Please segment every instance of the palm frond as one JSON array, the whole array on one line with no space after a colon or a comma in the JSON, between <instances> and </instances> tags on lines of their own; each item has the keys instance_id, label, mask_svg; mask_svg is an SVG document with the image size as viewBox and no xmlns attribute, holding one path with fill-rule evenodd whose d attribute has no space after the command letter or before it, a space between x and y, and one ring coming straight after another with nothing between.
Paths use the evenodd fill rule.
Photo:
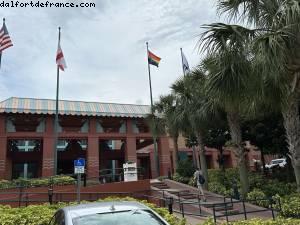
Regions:
<instances>
[{"instance_id":1,"label":"palm frond","mask_svg":"<svg viewBox=\"0 0 300 225\"><path fill-rule=\"evenodd\" d=\"M264 27L269 26L272 24L274 16L276 16L280 8L283 1L281 0L218 0L217 7L218 11L222 14L227 14L228 18L235 21L242 22L246 22L251 25L257 25L260 27Z\"/></svg>"},{"instance_id":2,"label":"palm frond","mask_svg":"<svg viewBox=\"0 0 300 225\"><path fill-rule=\"evenodd\" d=\"M199 51L206 51L210 54L215 52L228 51L236 50L237 51L241 51L250 41L254 39L258 31L246 28L242 26L237 25L233 25L221 23L212 23L214 24L203 25L202 28L205 29L200 38L198 43Z\"/></svg>"}]
</instances>

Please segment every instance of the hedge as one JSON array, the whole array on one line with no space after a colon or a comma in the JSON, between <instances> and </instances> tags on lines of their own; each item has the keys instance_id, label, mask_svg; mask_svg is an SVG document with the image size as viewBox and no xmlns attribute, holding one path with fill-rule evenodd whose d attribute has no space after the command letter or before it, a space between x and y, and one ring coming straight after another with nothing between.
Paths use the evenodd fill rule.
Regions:
<instances>
[{"instance_id":1,"label":"hedge","mask_svg":"<svg viewBox=\"0 0 300 225\"><path fill-rule=\"evenodd\" d=\"M21 178L10 181L4 180L0 180L0 189L9 188L13 188L19 186L32 187L36 187L49 186L50 184L59 185L64 185L73 184L75 183L75 179L69 176L59 175L57 176L52 177L48 178L32 179L25 179Z\"/></svg>"}]
</instances>

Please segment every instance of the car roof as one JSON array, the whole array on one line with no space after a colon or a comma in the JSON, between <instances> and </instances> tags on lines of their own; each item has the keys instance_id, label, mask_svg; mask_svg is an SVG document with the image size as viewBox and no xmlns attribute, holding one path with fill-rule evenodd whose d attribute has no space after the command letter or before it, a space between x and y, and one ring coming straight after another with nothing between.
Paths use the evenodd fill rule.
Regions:
<instances>
[{"instance_id":1,"label":"car roof","mask_svg":"<svg viewBox=\"0 0 300 225\"><path fill-rule=\"evenodd\" d=\"M139 209L144 210L150 209L148 207L138 202L126 201L111 201L109 202L99 202L95 203L81 204L73 206L68 206L61 209L65 212L65 213L70 215L72 218L80 216L88 215L96 213L105 213L122 211L135 210Z\"/></svg>"}]
</instances>

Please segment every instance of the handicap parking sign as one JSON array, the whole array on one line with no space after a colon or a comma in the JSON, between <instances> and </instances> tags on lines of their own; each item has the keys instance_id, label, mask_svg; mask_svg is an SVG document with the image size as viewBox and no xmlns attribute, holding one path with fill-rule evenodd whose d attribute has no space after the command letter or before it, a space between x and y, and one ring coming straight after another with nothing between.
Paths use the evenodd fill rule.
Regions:
<instances>
[{"instance_id":1,"label":"handicap parking sign","mask_svg":"<svg viewBox=\"0 0 300 225\"><path fill-rule=\"evenodd\" d=\"M84 158L80 158L76 160L74 160L74 166L76 167L79 166L77 167L83 166L84 168L85 164L85 159Z\"/></svg>"},{"instance_id":2,"label":"handicap parking sign","mask_svg":"<svg viewBox=\"0 0 300 225\"><path fill-rule=\"evenodd\" d=\"M80 159L74 160L74 173L77 174L83 174L84 172L85 163L85 159L81 158Z\"/></svg>"}]
</instances>

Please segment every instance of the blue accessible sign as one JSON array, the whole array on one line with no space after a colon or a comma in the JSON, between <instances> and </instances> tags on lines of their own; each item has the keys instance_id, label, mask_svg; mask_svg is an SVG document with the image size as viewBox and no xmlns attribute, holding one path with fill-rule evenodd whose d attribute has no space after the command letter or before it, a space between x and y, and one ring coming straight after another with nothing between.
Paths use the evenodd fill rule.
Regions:
<instances>
[{"instance_id":1,"label":"blue accessible sign","mask_svg":"<svg viewBox=\"0 0 300 225\"><path fill-rule=\"evenodd\" d=\"M74 160L74 173L77 174L83 174L84 172L85 163L85 159L84 158L80 158L76 160Z\"/></svg>"}]
</instances>

